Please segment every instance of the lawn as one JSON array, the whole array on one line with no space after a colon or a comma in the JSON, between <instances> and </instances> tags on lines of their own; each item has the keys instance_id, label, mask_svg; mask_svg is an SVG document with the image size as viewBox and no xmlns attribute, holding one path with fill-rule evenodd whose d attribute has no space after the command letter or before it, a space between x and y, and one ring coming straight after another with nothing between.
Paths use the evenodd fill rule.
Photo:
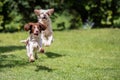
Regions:
<instances>
[{"instance_id":1,"label":"lawn","mask_svg":"<svg viewBox=\"0 0 120 80\"><path fill-rule=\"evenodd\" d=\"M54 37L55 39L53 43L50 47L45 47L45 54L39 54L39 59L32 63L29 63L28 60L26 53L25 45L21 43L20 44L20 40L27 38L28 34L27 32L6 33L0 33L0 80L120 80L120 30L118 29L93 29L91 30L77 30L55 31L54 33Z\"/></svg>"}]
</instances>

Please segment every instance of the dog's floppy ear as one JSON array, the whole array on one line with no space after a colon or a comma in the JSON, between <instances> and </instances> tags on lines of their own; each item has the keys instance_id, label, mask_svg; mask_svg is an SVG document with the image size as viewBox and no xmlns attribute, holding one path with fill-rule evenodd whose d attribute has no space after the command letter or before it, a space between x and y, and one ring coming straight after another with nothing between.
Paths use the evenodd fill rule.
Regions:
<instances>
[{"instance_id":1,"label":"dog's floppy ear","mask_svg":"<svg viewBox=\"0 0 120 80\"><path fill-rule=\"evenodd\" d=\"M34 23L29 23L24 25L24 30L29 31L31 28L33 24Z\"/></svg>"},{"instance_id":2,"label":"dog's floppy ear","mask_svg":"<svg viewBox=\"0 0 120 80\"><path fill-rule=\"evenodd\" d=\"M49 16L54 12L54 9L48 9L48 12L47 12Z\"/></svg>"},{"instance_id":3,"label":"dog's floppy ear","mask_svg":"<svg viewBox=\"0 0 120 80\"><path fill-rule=\"evenodd\" d=\"M35 9L34 12L36 15L40 15L40 10Z\"/></svg>"},{"instance_id":4,"label":"dog's floppy ear","mask_svg":"<svg viewBox=\"0 0 120 80\"><path fill-rule=\"evenodd\" d=\"M39 26L41 30L44 30L48 27L46 25L39 23Z\"/></svg>"}]
</instances>

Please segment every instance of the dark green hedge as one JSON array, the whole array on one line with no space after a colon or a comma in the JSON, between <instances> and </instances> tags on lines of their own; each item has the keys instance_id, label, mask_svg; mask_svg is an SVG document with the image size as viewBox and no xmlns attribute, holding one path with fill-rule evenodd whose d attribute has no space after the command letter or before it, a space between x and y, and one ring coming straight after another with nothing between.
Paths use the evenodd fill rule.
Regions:
<instances>
[{"instance_id":1,"label":"dark green hedge","mask_svg":"<svg viewBox=\"0 0 120 80\"><path fill-rule=\"evenodd\" d=\"M62 13L64 12L68 12L66 13L73 16L73 17L69 19L69 23L70 25L68 29L77 29L81 27L86 28L105 28L103 27L111 28L111 27L115 28L115 27L119 28L120 26L120 0L1 0L0 3L0 31L11 31L9 32L19 31L23 29L23 25L28 22L36 22L37 20L35 15L33 11L35 10L33 9L39 9L44 8L42 9L54 8L55 10L55 14L51 17L54 24L54 20L62 15L66 15ZM62 23L66 23L61 21L59 24ZM55 16L58 15L60 16ZM56 25L57 27L57 23Z\"/></svg>"}]
</instances>

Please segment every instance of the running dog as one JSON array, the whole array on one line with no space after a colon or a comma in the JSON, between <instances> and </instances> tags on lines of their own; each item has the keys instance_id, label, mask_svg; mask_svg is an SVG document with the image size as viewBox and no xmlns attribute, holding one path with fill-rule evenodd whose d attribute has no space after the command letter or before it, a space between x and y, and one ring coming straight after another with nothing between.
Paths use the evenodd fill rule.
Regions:
<instances>
[{"instance_id":1,"label":"running dog","mask_svg":"<svg viewBox=\"0 0 120 80\"><path fill-rule=\"evenodd\" d=\"M28 40L24 40L20 41L26 43L27 55L29 58L29 62L34 62L34 60L37 59L37 53L34 54L34 51L38 50L38 52L44 53L44 49L42 47L41 33L43 31L46 29L46 26L40 23L33 23L31 22L27 24L24 26L24 29L27 31L29 31L30 35L27 39ZM34 58L35 55L35 59Z\"/></svg>"},{"instance_id":2,"label":"running dog","mask_svg":"<svg viewBox=\"0 0 120 80\"><path fill-rule=\"evenodd\" d=\"M37 10L39 9L35 9L34 12L37 16L38 20L38 22L47 26L47 28L43 31L41 32L41 36L42 42L44 45L45 46L50 46L53 41L53 34L51 21L50 16L54 11L54 9L49 9L45 10L43 9Z\"/></svg>"}]
</instances>

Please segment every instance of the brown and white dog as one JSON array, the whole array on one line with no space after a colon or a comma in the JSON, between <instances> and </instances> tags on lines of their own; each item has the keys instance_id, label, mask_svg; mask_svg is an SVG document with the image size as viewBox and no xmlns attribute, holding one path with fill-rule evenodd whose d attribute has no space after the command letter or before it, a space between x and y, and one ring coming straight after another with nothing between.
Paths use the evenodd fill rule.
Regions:
<instances>
[{"instance_id":1,"label":"brown and white dog","mask_svg":"<svg viewBox=\"0 0 120 80\"><path fill-rule=\"evenodd\" d=\"M44 53L44 49L42 48L42 44L41 40L42 42L41 37L41 31L45 30L46 28L46 26L42 24L38 23L31 23L33 22L26 24L24 27L25 30L30 32L30 35L27 40L24 40L20 41L26 43L27 55L29 57L29 61L32 62L34 62L35 58L34 60L34 56L35 55L36 60L37 58L37 53L34 54L34 53L35 50L39 50L37 51Z\"/></svg>"},{"instance_id":2,"label":"brown and white dog","mask_svg":"<svg viewBox=\"0 0 120 80\"><path fill-rule=\"evenodd\" d=\"M50 46L53 41L53 34L51 21L50 16L54 11L54 9L49 9L45 10L41 9L39 10L35 9L34 12L37 16L38 20L38 22L47 26L46 30L42 31L41 36L42 42L44 45L45 46Z\"/></svg>"}]
</instances>

